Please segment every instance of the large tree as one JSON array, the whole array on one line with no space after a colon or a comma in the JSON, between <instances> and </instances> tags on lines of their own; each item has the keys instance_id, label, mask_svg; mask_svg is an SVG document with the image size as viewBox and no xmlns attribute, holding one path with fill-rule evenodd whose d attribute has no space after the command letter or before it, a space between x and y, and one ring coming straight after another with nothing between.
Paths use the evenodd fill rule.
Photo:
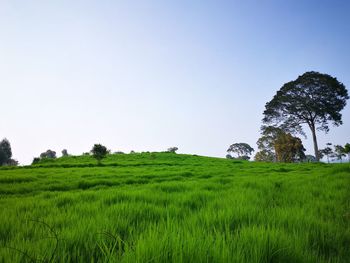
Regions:
<instances>
[{"instance_id":1,"label":"large tree","mask_svg":"<svg viewBox=\"0 0 350 263\"><path fill-rule=\"evenodd\" d=\"M316 134L316 130L329 131L329 122L336 126L342 125L342 116L340 112L346 105L346 100L349 99L348 93L344 85L335 78L329 75L311 71L307 72L300 76L295 80L287 83L283 85L270 102L266 103L264 114L263 123L280 127L284 130L295 133L298 132L303 134L302 125L305 124L310 128L313 139L315 156L317 161L319 161L319 154Z\"/></svg>"}]
</instances>

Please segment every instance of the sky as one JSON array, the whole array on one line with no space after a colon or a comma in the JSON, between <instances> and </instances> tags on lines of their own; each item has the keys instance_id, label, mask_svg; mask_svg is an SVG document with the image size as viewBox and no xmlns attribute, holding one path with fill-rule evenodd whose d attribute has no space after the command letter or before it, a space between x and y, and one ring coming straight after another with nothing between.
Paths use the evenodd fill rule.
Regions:
<instances>
[{"instance_id":1,"label":"sky","mask_svg":"<svg viewBox=\"0 0 350 263\"><path fill-rule=\"evenodd\" d=\"M10 141L14 158L22 164L30 164L33 159L48 149L55 150L59 157L63 148L77 155L90 151L94 143L101 143L113 151L163 151L172 146L179 147L179 153L197 154L208 156L225 157L228 146L233 143L244 142L257 149L256 142L260 135L261 122L265 105L282 86L307 71L317 71L334 76L350 90L350 2L333 0L237 1L186 1L182 0L98 1L32 1L0 0L0 139L5 137ZM343 126L331 128L328 134L318 133L319 147L324 147L327 142L343 145L350 141L350 104L342 112ZM306 127L307 139L302 139L308 154L313 154L312 140L309 131Z\"/></svg>"}]
</instances>

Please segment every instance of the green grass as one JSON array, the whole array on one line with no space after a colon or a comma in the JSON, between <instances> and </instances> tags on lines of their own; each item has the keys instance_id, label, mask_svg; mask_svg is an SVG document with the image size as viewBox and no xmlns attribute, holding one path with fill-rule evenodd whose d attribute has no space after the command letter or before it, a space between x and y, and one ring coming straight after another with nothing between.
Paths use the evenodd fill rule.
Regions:
<instances>
[{"instance_id":1,"label":"green grass","mask_svg":"<svg viewBox=\"0 0 350 263\"><path fill-rule=\"evenodd\" d=\"M99 167L91 156L66 157L25 167L0 169L0 262L203 262L350 262L350 166L346 164L274 164L243 162L224 159L164 153L146 153L142 154L109 155Z\"/></svg>"}]
</instances>

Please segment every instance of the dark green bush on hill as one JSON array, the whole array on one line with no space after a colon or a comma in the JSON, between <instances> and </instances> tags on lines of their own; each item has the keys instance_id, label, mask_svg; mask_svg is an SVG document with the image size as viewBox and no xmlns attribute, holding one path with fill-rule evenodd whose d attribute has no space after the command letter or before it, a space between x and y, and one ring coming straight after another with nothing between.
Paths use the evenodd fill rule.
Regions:
<instances>
[{"instance_id":1,"label":"dark green bush on hill","mask_svg":"<svg viewBox=\"0 0 350 263\"><path fill-rule=\"evenodd\" d=\"M92 149L91 152L94 158L97 160L98 164L101 164L101 160L107 155L108 151L106 147L100 144L95 144Z\"/></svg>"},{"instance_id":2,"label":"dark green bush on hill","mask_svg":"<svg viewBox=\"0 0 350 263\"><path fill-rule=\"evenodd\" d=\"M167 149L167 152L173 153L177 153L176 152L178 149L178 147L171 147Z\"/></svg>"}]
</instances>

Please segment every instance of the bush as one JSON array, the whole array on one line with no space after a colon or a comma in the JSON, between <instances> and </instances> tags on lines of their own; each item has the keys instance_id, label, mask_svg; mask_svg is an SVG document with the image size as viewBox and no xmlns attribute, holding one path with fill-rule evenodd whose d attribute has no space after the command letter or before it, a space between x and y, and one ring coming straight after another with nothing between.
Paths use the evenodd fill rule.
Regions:
<instances>
[{"instance_id":1,"label":"bush","mask_svg":"<svg viewBox=\"0 0 350 263\"><path fill-rule=\"evenodd\" d=\"M62 153L62 156L68 156L68 153L66 149L63 149L61 153Z\"/></svg>"},{"instance_id":2,"label":"bush","mask_svg":"<svg viewBox=\"0 0 350 263\"><path fill-rule=\"evenodd\" d=\"M178 149L178 147L171 147L167 149L167 152L172 153L176 153L176 152Z\"/></svg>"},{"instance_id":3,"label":"bush","mask_svg":"<svg viewBox=\"0 0 350 263\"><path fill-rule=\"evenodd\" d=\"M55 159L56 157L56 152L49 149L48 151L47 149L47 151L40 154L40 158L42 159L44 158Z\"/></svg>"},{"instance_id":4,"label":"bush","mask_svg":"<svg viewBox=\"0 0 350 263\"><path fill-rule=\"evenodd\" d=\"M97 160L98 164L100 164L102 159L107 155L108 151L106 147L100 144L95 144L92 149L91 152L94 158Z\"/></svg>"},{"instance_id":5,"label":"bush","mask_svg":"<svg viewBox=\"0 0 350 263\"><path fill-rule=\"evenodd\" d=\"M32 166L34 164L36 164L40 162L40 158L39 157L35 157L32 162Z\"/></svg>"},{"instance_id":6,"label":"bush","mask_svg":"<svg viewBox=\"0 0 350 263\"><path fill-rule=\"evenodd\" d=\"M14 159L9 159L6 163L5 165L8 166L18 166L18 161Z\"/></svg>"}]
</instances>

